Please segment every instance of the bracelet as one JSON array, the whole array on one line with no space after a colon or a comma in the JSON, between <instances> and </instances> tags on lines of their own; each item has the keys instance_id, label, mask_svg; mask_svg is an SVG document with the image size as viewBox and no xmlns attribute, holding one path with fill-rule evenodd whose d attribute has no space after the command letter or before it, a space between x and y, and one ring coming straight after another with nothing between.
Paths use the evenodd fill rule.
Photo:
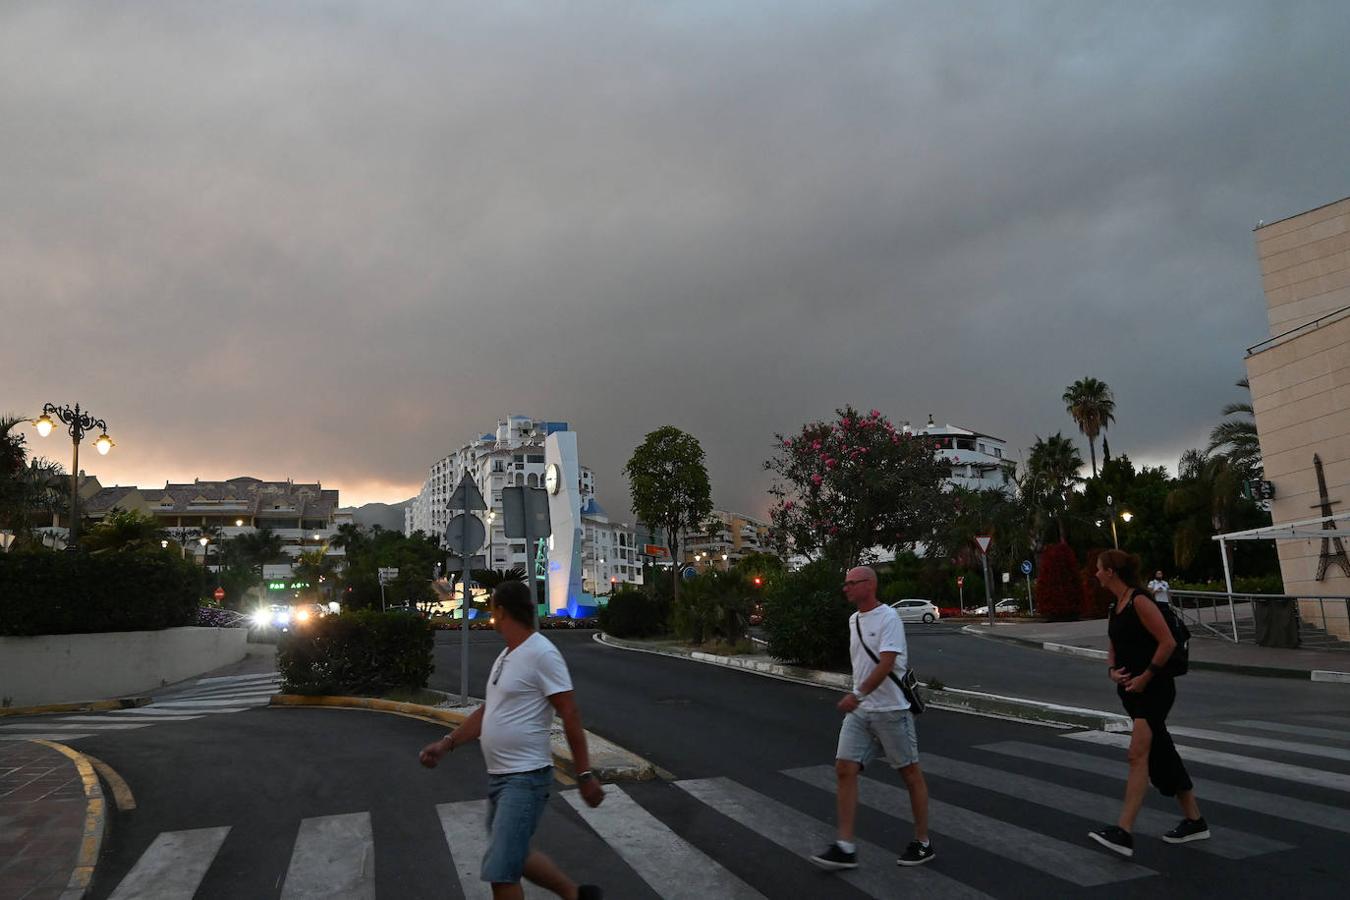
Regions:
<instances>
[{"instance_id":1,"label":"bracelet","mask_svg":"<svg viewBox=\"0 0 1350 900\"><path fill-rule=\"evenodd\" d=\"M448 748L448 752L452 752L455 748L453 741L453 733L447 733L444 739L446 741Z\"/></svg>"},{"instance_id":2,"label":"bracelet","mask_svg":"<svg viewBox=\"0 0 1350 900\"><path fill-rule=\"evenodd\" d=\"M576 780L580 782L595 778L593 771L588 769L576 775Z\"/></svg>"},{"instance_id":3,"label":"bracelet","mask_svg":"<svg viewBox=\"0 0 1350 900\"><path fill-rule=\"evenodd\" d=\"M851 693L860 703L866 698L866 694L856 690Z\"/></svg>"}]
</instances>

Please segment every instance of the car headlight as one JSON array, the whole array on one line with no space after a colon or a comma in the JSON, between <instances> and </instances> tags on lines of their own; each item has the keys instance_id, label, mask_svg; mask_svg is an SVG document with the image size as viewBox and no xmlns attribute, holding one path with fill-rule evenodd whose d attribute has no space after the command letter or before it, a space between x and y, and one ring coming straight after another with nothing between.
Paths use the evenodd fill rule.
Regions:
<instances>
[{"instance_id":1,"label":"car headlight","mask_svg":"<svg viewBox=\"0 0 1350 900\"><path fill-rule=\"evenodd\" d=\"M264 610L258 610L250 616L251 620L256 627L266 627L270 622L270 614Z\"/></svg>"},{"instance_id":2,"label":"car headlight","mask_svg":"<svg viewBox=\"0 0 1350 900\"><path fill-rule=\"evenodd\" d=\"M282 625L289 624L291 617L291 613L287 610L276 611L275 619L277 623Z\"/></svg>"},{"instance_id":3,"label":"car headlight","mask_svg":"<svg viewBox=\"0 0 1350 900\"><path fill-rule=\"evenodd\" d=\"M310 616L309 612L305 610L301 610L297 612L295 617L297 621L303 622L308 620Z\"/></svg>"}]
</instances>

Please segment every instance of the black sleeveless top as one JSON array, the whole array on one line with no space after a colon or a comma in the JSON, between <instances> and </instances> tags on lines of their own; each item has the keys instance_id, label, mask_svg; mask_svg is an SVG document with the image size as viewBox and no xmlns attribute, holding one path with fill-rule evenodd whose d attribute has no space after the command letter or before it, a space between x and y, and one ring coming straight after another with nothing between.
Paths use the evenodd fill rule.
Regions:
<instances>
[{"instance_id":1,"label":"black sleeveless top","mask_svg":"<svg viewBox=\"0 0 1350 900\"><path fill-rule=\"evenodd\" d=\"M1125 668L1131 675L1138 675L1146 671L1157 649L1158 642L1143 624L1135 608L1135 597L1149 595L1145 592L1135 589L1122 612L1116 613L1117 603L1113 602L1109 610L1108 633L1114 648L1116 666Z\"/></svg>"}]
</instances>

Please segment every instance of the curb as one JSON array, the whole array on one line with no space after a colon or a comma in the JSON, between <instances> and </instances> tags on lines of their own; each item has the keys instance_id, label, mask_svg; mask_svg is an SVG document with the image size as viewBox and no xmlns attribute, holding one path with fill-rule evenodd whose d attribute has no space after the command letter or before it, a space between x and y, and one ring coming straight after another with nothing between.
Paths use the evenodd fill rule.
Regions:
<instances>
[{"instance_id":1,"label":"curb","mask_svg":"<svg viewBox=\"0 0 1350 900\"><path fill-rule=\"evenodd\" d=\"M107 826L106 803L97 775L91 762L82 754L66 745L51 741L39 739L34 742L55 750L73 761L81 778L87 801L87 808L81 845L75 866L65 889L61 895L61 900L77 900L84 897L91 883Z\"/></svg>"},{"instance_id":2,"label":"curb","mask_svg":"<svg viewBox=\"0 0 1350 900\"><path fill-rule=\"evenodd\" d=\"M1117 713L952 688L928 689L927 702L930 707L949 711L1003 718L1059 727L1085 728L1103 731L1130 731L1131 723L1128 717ZM726 658L697 651L682 652L639 646L599 632L593 639L600 643L619 649L685 659L830 690L849 690L852 680L846 675L740 658Z\"/></svg>"},{"instance_id":3,"label":"curb","mask_svg":"<svg viewBox=\"0 0 1350 900\"><path fill-rule=\"evenodd\" d=\"M1217 671L1261 677L1270 677L1303 680L1339 682L1350 683L1350 673L1207 661L1190 658L1188 667L1193 670ZM982 626L969 625L962 628L961 632L988 639L1060 653L1094 659L1106 659L1106 650L1042 641L1037 639L1005 634L991 633L979 630Z\"/></svg>"},{"instance_id":4,"label":"curb","mask_svg":"<svg viewBox=\"0 0 1350 900\"><path fill-rule=\"evenodd\" d=\"M374 698L331 696L312 696L277 693L270 698L270 705L277 707L310 707L360 709L404 715L446 725L459 725L473 713L411 703ZM587 730L586 735L592 770L602 781L647 781L657 777L656 767L649 761ZM576 775L570 748L556 723L551 736L552 750L555 766L570 777Z\"/></svg>"},{"instance_id":5,"label":"curb","mask_svg":"<svg viewBox=\"0 0 1350 900\"><path fill-rule=\"evenodd\" d=\"M151 702L150 697L126 697L102 700L39 705L20 707L10 707L0 708L0 717L34 715L50 713L89 712L123 709L145 706Z\"/></svg>"}]
</instances>

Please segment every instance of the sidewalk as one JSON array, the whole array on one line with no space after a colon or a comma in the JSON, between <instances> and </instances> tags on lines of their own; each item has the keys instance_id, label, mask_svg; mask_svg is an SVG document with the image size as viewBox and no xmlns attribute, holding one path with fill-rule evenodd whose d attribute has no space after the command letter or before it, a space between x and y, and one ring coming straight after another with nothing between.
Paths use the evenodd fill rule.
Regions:
<instances>
[{"instance_id":1,"label":"sidewalk","mask_svg":"<svg viewBox=\"0 0 1350 900\"><path fill-rule=\"evenodd\" d=\"M1251 675L1350 683L1350 654L1338 651L1273 648L1247 643L1238 644L1194 633L1189 644L1191 668L1228 671ZM967 633L1041 647L1046 650L1105 659L1108 644L1105 619L1061 623L1039 622L1022 623L999 621L991 631L987 623L967 625L963 630Z\"/></svg>"},{"instance_id":2,"label":"sidewalk","mask_svg":"<svg viewBox=\"0 0 1350 900\"><path fill-rule=\"evenodd\" d=\"M77 761L41 741L22 740L0 742L0 897L16 900L45 900L49 898L79 898L87 886L102 834L103 818L101 793L92 772L82 773Z\"/></svg>"}]
</instances>

